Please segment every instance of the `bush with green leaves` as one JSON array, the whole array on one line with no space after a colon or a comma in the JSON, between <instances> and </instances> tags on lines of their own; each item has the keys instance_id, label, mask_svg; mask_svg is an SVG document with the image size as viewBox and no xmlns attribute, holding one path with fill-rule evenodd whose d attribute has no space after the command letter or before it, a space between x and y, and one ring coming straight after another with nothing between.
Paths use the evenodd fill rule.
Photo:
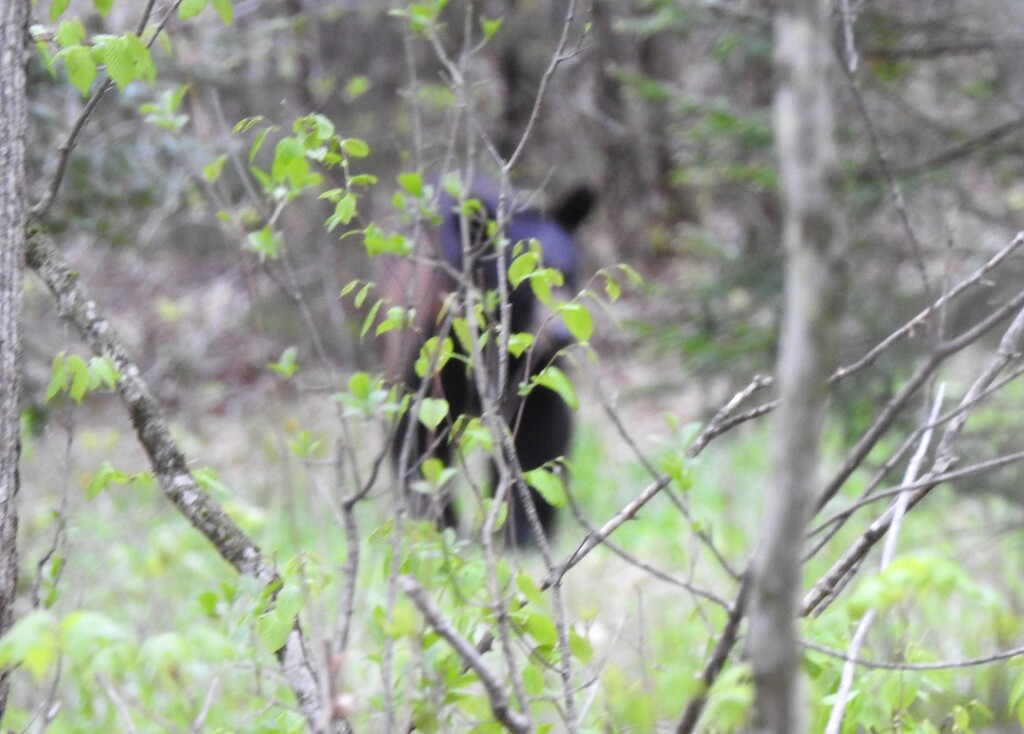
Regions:
<instances>
[{"instance_id":1,"label":"bush with green leaves","mask_svg":"<svg viewBox=\"0 0 1024 734\"><path fill-rule=\"evenodd\" d=\"M16 731L479 732L737 731L749 721L754 689L743 653L747 563L755 553L771 428L756 422L774 409L770 380L756 377L704 422L689 424L656 399L634 410L608 387L600 352L639 276L629 264L603 268L566 299L536 244L503 237L510 209L499 207L489 232L512 288L526 284L578 343L531 379L504 385L491 364L531 355L533 335L502 328L508 285L487 289L463 272L424 340L416 303L390 299L374 265L382 261L445 267L419 246L437 226L444 189L470 218L481 207L471 196L473 173L491 176L510 197L519 166L535 169L530 126L508 154L485 132L486 86L476 82L510 25L469 3L409 2L387 16L407 44L406 111L393 130L400 153L370 145L381 133L309 108L299 114L258 112L218 98L217 80L165 71L179 40L221 38L225 48L270 35L281 26L227 1L36 3L32 38L53 86L85 100L36 181L29 261L86 348L60 333L40 395L40 415L26 413L20 597L15 627L0 640L0 664L13 668L13 692L1 725ZM995 493L969 498L938 487L1011 469L1016 341L1010 320L1024 300L999 288L991 309L938 343L917 339L979 282L1006 278L999 266L1024 243L1020 236L905 322L888 324L893 337L834 375L833 384L873 376L872 362L889 359L894 389L865 401L856 421L834 420L828 427L823 501L806 541L803 661L812 731L826 731L836 709L846 714L833 730L977 731L1024 721L1024 674L1018 663L1019 533L991 533L1016 506ZM151 146L117 158L135 175L167 156L168 181L146 181L136 209L139 230L161 226L156 191L174 179L183 216L208 234L155 261L141 288L105 311L114 278L70 232L102 232L108 193L121 183L79 162L96 142L82 136L115 93L124 129ZM766 115L629 76L640 100L670 101L697 165L683 184L774 186ZM268 342L250 375L239 365L162 393L171 339L159 328L132 328L147 308L186 331L195 312L152 287L172 259L189 260L201 304L214 303L207 269L227 274L246 313L207 350L238 360L230 339ZM520 469L501 400L541 385L581 415L575 445L556 472ZM466 510L462 527L442 529L414 514L389 464L390 445L403 415L458 444L452 464L422 461L409 488L427 496L454 490ZM415 370L427 378L447 364L461 364L483 397L479 416L455 420L443 395L406 389L373 355L380 340L398 337L416 343ZM503 494L534 487L566 519L557 535L521 552L502 543ZM771 326L733 318L725 343L699 328L687 350L697 361L758 363ZM694 8L642 1L617 30L626 37L691 32ZM564 22L535 95L537 117L550 113L544 83L586 45L595 28L558 7ZM719 39L714 60L753 71L767 56L759 28ZM929 420L915 416L915 401L948 365L945 378L960 404ZM775 287L763 264L778 253L720 281L700 272L708 303L735 296L733 277ZM902 551L876 566L872 545L898 529ZM359 105L370 81L356 74L344 86L345 103ZM918 445L932 463L897 480ZM877 503L903 497L903 529ZM416 74L423 57L443 72L441 84ZM348 331L340 339L324 326L332 308ZM75 242L64 254L42 246L50 236ZM310 210L327 244L305 238ZM971 349L993 359L984 371L963 357ZM1004 346L990 351L981 337L1000 328ZM958 468L951 448L966 446L972 463ZM241 121L215 127L226 105ZM498 487L489 487L489 461L498 464ZM872 620L867 646L851 644ZM157 396L179 411L154 411ZM339 250L352 268L332 268ZM334 346L354 344L347 362Z\"/></svg>"}]
</instances>

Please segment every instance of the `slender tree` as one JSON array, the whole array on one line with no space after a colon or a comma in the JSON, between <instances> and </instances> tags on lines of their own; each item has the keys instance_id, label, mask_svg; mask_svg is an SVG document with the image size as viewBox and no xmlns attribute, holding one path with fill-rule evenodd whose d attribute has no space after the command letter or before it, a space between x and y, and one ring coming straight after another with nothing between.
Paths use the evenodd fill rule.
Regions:
<instances>
[{"instance_id":1,"label":"slender tree","mask_svg":"<svg viewBox=\"0 0 1024 734\"><path fill-rule=\"evenodd\" d=\"M779 82L774 103L774 120L784 203L784 242L786 257L786 297L777 374L780 393L772 449L772 481L766 497L760 546L755 563L748 647L756 686L756 723L758 731L792 734L806 730L805 708L800 693L799 665L800 653L797 622L803 551L801 542L812 508L818 474L818 455L832 352L832 337L838 309L839 264L844 250L844 230L838 202L838 173L827 72L830 55L829 4L826 0L786 0L775 18L776 63Z\"/></svg>"},{"instance_id":2,"label":"slender tree","mask_svg":"<svg viewBox=\"0 0 1024 734\"><path fill-rule=\"evenodd\" d=\"M0 636L12 625L17 576L17 513L16 500L19 482L20 436L19 384L19 329L22 283L21 277L25 231L24 146L26 126L25 66L25 27L28 0L5 0L0 6ZM0 719L5 711L9 687L8 671L0 669Z\"/></svg>"}]
</instances>

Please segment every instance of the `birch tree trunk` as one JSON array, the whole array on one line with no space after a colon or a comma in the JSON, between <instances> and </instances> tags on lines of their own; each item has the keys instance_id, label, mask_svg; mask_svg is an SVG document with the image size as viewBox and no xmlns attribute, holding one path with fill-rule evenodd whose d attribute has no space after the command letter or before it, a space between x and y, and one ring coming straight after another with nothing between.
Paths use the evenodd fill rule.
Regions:
<instances>
[{"instance_id":1,"label":"birch tree trunk","mask_svg":"<svg viewBox=\"0 0 1024 734\"><path fill-rule=\"evenodd\" d=\"M12 625L17 578L17 511L16 502L19 480L20 434L19 384L20 354L19 330L21 307L23 250L25 238L24 144L26 127L25 67L25 37L28 0L3 0L0 4L0 636ZM9 688L8 671L0 669L0 720L5 712Z\"/></svg>"},{"instance_id":2,"label":"birch tree trunk","mask_svg":"<svg viewBox=\"0 0 1024 734\"><path fill-rule=\"evenodd\" d=\"M845 247L845 233L839 209L839 173L835 152L827 70L831 58L827 0L784 0L774 20L778 85L774 105L774 120L784 212L783 236L786 258L786 298L776 375L781 397L772 435L772 476L765 500L760 544L754 562L754 578L747 648L755 679L755 725L758 732L797 734L807 729L799 672L800 652L797 620L802 568L803 537L817 486L819 445L826 403L826 380L833 358L832 337L839 305L841 260Z\"/></svg>"}]
</instances>

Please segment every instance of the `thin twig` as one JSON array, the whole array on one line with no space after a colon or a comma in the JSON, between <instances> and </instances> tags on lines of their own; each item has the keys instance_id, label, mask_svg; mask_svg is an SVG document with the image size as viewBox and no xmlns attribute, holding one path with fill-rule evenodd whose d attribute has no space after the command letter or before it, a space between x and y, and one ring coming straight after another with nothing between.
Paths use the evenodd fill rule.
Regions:
<instances>
[{"instance_id":1,"label":"thin twig","mask_svg":"<svg viewBox=\"0 0 1024 734\"><path fill-rule=\"evenodd\" d=\"M104 95L114 86L114 82L108 76L93 93L73 125L65 141L59 148L60 154L56 170L48 188L40 200L29 211L29 221L40 219L47 212L54 201L65 175L70 158L86 125L94 113ZM171 6L158 25L152 38L145 44L150 48L174 12L183 0L177 0ZM156 0L148 0L136 32L137 37L141 35L149 21Z\"/></svg>"},{"instance_id":2,"label":"thin twig","mask_svg":"<svg viewBox=\"0 0 1024 734\"><path fill-rule=\"evenodd\" d=\"M979 322L956 337L937 345L927 361L923 363L885 406L879 415L858 441L832 479L819 495L814 508L819 511L831 500L892 424L912 397L945 360L975 342L1024 305L1024 291L1020 291L1014 298L998 307ZM970 411L964 411L952 423L965 419ZM975 395L970 395L964 399L975 400ZM950 435L948 429L944 436Z\"/></svg>"},{"instance_id":3,"label":"thin twig","mask_svg":"<svg viewBox=\"0 0 1024 734\"><path fill-rule=\"evenodd\" d=\"M858 500L840 512L823 522L808 534L813 535L832 525L840 522L846 519L857 510L879 501L897 496L909 490L919 489L933 482L946 483L959 479L991 471L1015 463L1024 461L1024 451L1019 451L981 462L909 484L904 484L877 492Z\"/></svg>"},{"instance_id":4,"label":"thin twig","mask_svg":"<svg viewBox=\"0 0 1024 734\"><path fill-rule=\"evenodd\" d=\"M695 731L708 700L710 689L722 670L738 640L740 625L745 614L750 585L750 576L745 576L742 582L735 602L730 609L730 613L725 625L700 675L701 687L700 691L687 705L675 730L675 734L691 734Z\"/></svg>"},{"instance_id":5,"label":"thin twig","mask_svg":"<svg viewBox=\"0 0 1024 734\"><path fill-rule=\"evenodd\" d=\"M885 535L897 510L895 506L891 507L873 522L867 529L814 585L804 598L801 608L801 615L819 614L833 596L834 591L843 580L860 562L877 541ZM906 501L906 510L910 509L927 496L939 483L934 478L948 472L957 460L953 449L972 411L963 411L946 427L936 452L936 456L928 473L922 480L928 482L911 493ZM976 397L986 389L1012 360L1019 357L1021 336L1024 331L1024 310L1020 310L1003 336L998 349L992 361L975 381L960 403L977 403ZM977 331L977 326L966 333Z\"/></svg>"},{"instance_id":6,"label":"thin twig","mask_svg":"<svg viewBox=\"0 0 1024 734\"><path fill-rule=\"evenodd\" d=\"M843 666L838 689L835 694L825 734L840 734L847 705L854 681L855 666L848 661ZM906 512L909 493L905 492L898 496L894 505L894 511L880 560L880 571L884 571L892 562L901 525ZM904 484L912 484L917 477L931 442L933 429L928 428L922 432L917 450L909 461L904 477ZM847 650L848 659L855 658L876 616L876 610L871 608L860 618ZM926 416L924 424L933 425L941 407L945 393L944 383L937 390L930 413Z\"/></svg>"},{"instance_id":7,"label":"thin twig","mask_svg":"<svg viewBox=\"0 0 1024 734\"><path fill-rule=\"evenodd\" d=\"M805 640L800 644L805 648L854 665L871 669L901 671L916 671L945 670L980 666L1024 656L1024 646L1011 649L984 657L958 661L939 661L927 663L903 663L866 660L862 658L851 657L845 653Z\"/></svg>"},{"instance_id":8,"label":"thin twig","mask_svg":"<svg viewBox=\"0 0 1024 734\"><path fill-rule=\"evenodd\" d=\"M445 639L466 665L473 669L487 693L490 708L496 719L510 731L524 734L530 730L529 720L520 712L511 708L496 674L492 672L480 654L468 640L461 636L453 624L433 602L419 583L412 576L404 575L399 578L399 585L403 592L418 609L432 629Z\"/></svg>"}]
</instances>

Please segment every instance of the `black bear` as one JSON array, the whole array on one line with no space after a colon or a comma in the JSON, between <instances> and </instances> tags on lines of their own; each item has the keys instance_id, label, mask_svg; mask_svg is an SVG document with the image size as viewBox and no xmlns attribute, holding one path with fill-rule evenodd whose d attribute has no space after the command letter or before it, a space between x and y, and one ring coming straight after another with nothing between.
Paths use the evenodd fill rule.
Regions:
<instances>
[{"instance_id":1,"label":"black bear","mask_svg":"<svg viewBox=\"0 0 1024 734\"><path fill-rule=\"evenodd\" d=\"M478 180L465 197L474 201L465 219L457 213L457 203L447 192L439 197L440 222L410 259L389 262L383 284L392 299L415 307L414 329L406 334L404 346L385 345L386 366L415 394L424 385L414 366L422 345L436 333L446 298L466 285L468 276L476 288L493 292L499 287L499 259L494 245L498 235L493 224L498 212L498 187ZM558 352L571 343L570 332L541 305L526 281L515 288L508 286L510 334L526 332L536 335L532 347L520 357L509 356L503 414L514 434L515 446L522 470L529 471L567 454L572 432L572 411L558 394L544 387L534 387L525 398L518 396L516 388L557 358ZM406 467L403 483L419 476L421 461L433 456L449 467L454 449L447 439L457 416L480 414L481 402L474 375L468 372L465 359L450 359L425 388L427 397L443 397L449 404L448 420L434 432L418 421L410 431L408 410L397 426L392 449L394 465ZM596 198L589 188L578 187L547 213L532 208L509 211L503 235L509 244L504 260L507 268L514 244L534 240L540 243L542 266L558 269L564 277L564 289L575 295L579 273L579 254L572 233L588 214ZM450 496L430 497L406 490L414 514L435 519L444 526L456 526L457 518ZM534 536L518 489L511 487L505 537L513 545L529 545ZM531 487L532 501L546 535L554 525L554 509ZM469 253L474 266L463 269L464 253ZM491 308L491 319L497 321L500 306ZM497 360L492 353L489 371L495 371ZM492 467L492 486L498 476ZM496 373L487 376L493 385Z\"/></svg>"}]
</instances>

